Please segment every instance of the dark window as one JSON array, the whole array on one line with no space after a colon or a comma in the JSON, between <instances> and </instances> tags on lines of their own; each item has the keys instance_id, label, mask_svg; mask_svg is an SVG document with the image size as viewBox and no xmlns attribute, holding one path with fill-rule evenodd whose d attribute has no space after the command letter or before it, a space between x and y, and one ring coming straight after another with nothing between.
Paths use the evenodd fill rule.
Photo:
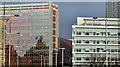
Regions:
<instances>
[{"instance_id":1,"label":"dark window","mask_svg":"<svg viewBox=\"0 0 120 67\"><path fill-rule=\"evenodd\" d=\"M81 35L81 32L79 32L79 35Z\"/></svg>"},{"instance_id":2,"label":"dark window","mask_svg":"<svg viewBox=\"0 0 120 67\"><path fill-rule=\"evenodd\" d=\"M99 33L96 34L99 35Z\"/></svg>"},{"instance_id":3,"label":"dark window","mask_svg":"<svg viewBox=\"0 0 120 67\"><path fill-rule=\"evenodd\" d=\"M104 41L104 44L106 44L106 41Z\"/></svg>"},{"instance_id":4,"label":"dark window","mask_svg":"<svg viewBox=\"0 0 120 67\"><path fill-rule=\"evenodd\" d=\"M102 34L103 36L103 32L99 32Z\"/></svg>"},{"instance_id":5,"label":"dark window","mask_svg":"<svg viewBox=\"0 0 120 67\"><path fill-rule=\"evenodd\" d=\"M77 57L77 60L81 60L81 58L79 57Z\"/></svg>"},{"instance_id":6,"label":"dark window","mask_svg":"<svg viewBox=\"0 0 120 67\"><path fill-rule=\"evenodd\" d=\"M81 49L79 49L79 52L81 52Z\"/></svg>"},{"instance_id":7,"label":"dark window","mask_svg":"<svg viewBox=\"0 0 120 67\"><path fill-rule=\"evenodd\" d=\"M79 43L81 43L81 40L79 40Z\"/></svg>"},{"instance_id":8,"label":"dark window","mask_svg":"<svg viewBox=\"0 0 120 67\"><path fill-rule=\"evenodd\" d=\"M110 35L110 32L108 32L108 35Z\"/></svg>"},{"instance_id":9,"label":"dark window","mask_svg":"<svg viewBox=\"0 0 120 67\"><path fill-rule=\"evenodd\" d=\"M97 44L99 44L99 41L97 41Z\"/></svg>"},{"instance_id":10,"label":"dark window","mask_svg":"<svg viewBox=\"0 0 120 67\"><path fill-rule=\"evenodd\" d=\"M78 50L77 48L77 52L80 52Z\"/></svg>"},{"instance_id":11,"label":"dark window","mask_svg":"<svg viewBox=\"0 0 120 67\"><path fill-rule=\"evenodd\" d=\"M77 40L77 43L81 43L81 40Z\"/></svg>"},{"instance_id":12,"label":"dark window","mask_svg":"<svg viewBox=\"0 0 120 67\"><path fill-rule=\"evenodd\" d=\"M114 49L111 49L111 52L114 52Z\"/></svg>"},{"instance_id":13,"label":"dark window","mask_svg":"<svg viewBox=\"0 0 120 67\"><path fill-rule=\"evenodd\" d=\"M23 55L26 56L26 54Z\"/></svg>"},{"instance_id":14,"label":"dark window","mask_svg":"<svg viewBox=\"0 0 120 67\"><path fill-rule=\"evenodd\" d=\"M95 50L94 48L94 52L97 52Z\"/></svg>"},{"instance_id":15,"label":"dark window","mask_svg":"<svg viewBox=\"0 0 120 67\"><path fill-rule=\"evenodd\" d=\"M120 61L120 58L117 59Z\"/></svg>"},{"instance_id":16,"label":"dark window","mask_svg":"<svg viewBox=\"0 0 120 67\"><path fill-rule=\"evenodd\" d=\"M120 33L118 33L118 36L120 36Z\"/></svg>"},{"instance_id":17,"label":"dark window","mask_svg":"<svg viewBox=\"0 0 120 67\"><path fill-rule=\"evenodd\" d=\"M78 43L79 43L78 39L77 42Z\"/></svg>"},{"instance_id":18,"label":"dark window","mask_svg":"<svg viewBox=\"0 0 120 67\"><path fill-rule=\"evenodd\" d=\"M81 32L77 32L77 35L81 35Z\"/></svg>"},{"instance_id":19,"label":"dark window","mask_svg":"<svg viewBox=\"0 0 120 67\"><path fill-rule=\"evenodd\" d=\"M104 44L106 44L106 41L104 41ZM107 41L107 45L108 43L110 41Z\"/></svg>"},{"instance_id":20,"label":"dark window","mask_svg":"<svg viewBox=\"0 0 120 67\"><path fill-rule=\"evenodd\" d=\"M87 44L89 44L89 41L86 41Z\"/></svg>"},{"instance_id":21,"label":"dark window","mask_svg":"<svg viewBox=\"0 0 120 67\"><path fill-rule=\"evenodd\" d=\"M114 61L114 58L111 58L111 61Z\"/></svg>"},{"instance_id":22,"label":"dark window","mask_svg":"<svg viewBox=\"0 0 120 67\"><path fill-rule=\"evenodd\" d=\"M86 32L86 35L89 35L89 32Z\"/></svg>"},{"instance_id":23,"label":"dark window","mask_svg":"<svg viewBox=\"0 0 120 67\"><path fill-rule=\"evenodd\" d=\"M93 41L94 43L95 45L95 41Z\"/></svg>"},{"instance_id":24,"label":"dark window","mask_svg":"<svg viewBox=\"0 0 120 67\"><path fill-rule=\"evenodd\" d=\"M77 52L81 52L81 49L77 49Z\"/></svg>"},{"instance_id":25,"label":"dark window","mask_svg":"<svg viewBox=\"0 0 120 67\"><path fill-rule=\"evenodd\" d=\"M120 44L120 41L118 41L118 44Z\"/></svg>"},{"instance_id":26,"label":"dark window","mask_svg":"<svg viewBox=\"0 0 120 67\"><path fill-rule=\"evenodd\" d=\"M77 35L80 35L78 33L77 31Z\"/></svg>"},{"instance_id":27,"label":"dark window","mask_svg":"<svg viewBox=\"0 0 120 67\"><path fill-rule=\"evenodd\" d=\"M89 60L89 58L86 58L86 60Z\"/></svg>"},{"instance_id":28,"label":"dark window","mask_svg":"<svg viewBox=\"0 0 120 67\"><path fill-rule=\"evenodd\" d=\"M93 32L93 35L95 35L95 32Z\"/></svg>"},{"instance_id":29,"label":"dark window","mask_svg":"<svg viewBox=\"0 0 120 67\"><path fill-rule=\"evenodd\" d=\"M97 48L97 52L99 52L100 48Z\"/></svg>"}]
</instances>

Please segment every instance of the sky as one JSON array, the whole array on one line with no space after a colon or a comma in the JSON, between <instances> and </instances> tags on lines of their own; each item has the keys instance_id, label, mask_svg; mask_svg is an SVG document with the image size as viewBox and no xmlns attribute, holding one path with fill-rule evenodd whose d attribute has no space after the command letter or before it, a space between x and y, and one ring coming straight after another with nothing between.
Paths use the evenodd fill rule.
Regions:
<instances>
[{"instance_id":1,"label":"sky","mask_svg":"<svg viewBox=\"0 0 120 67\"><path fill-rule=\"evenodd\" d=\"M59 5L59 33L60 35L59 36L66 39L71 39L72 37L72 24L78 23L77 22L77 17L95 17L104 18L105 16L105 11L106 13L105 9L106 10L105 6L106 8L106 3L104 2L53 2L58 5Z\"/></svg>"},{"instance_id":2,"label":"sky","mask_svg":"<svg viewBox=\"0 0 120 67\"><path fill-rule=\"evenodd\" d=\"M77 22L77 17L99 17L104 18L105 16L106 9L105 6L106 8L106 3L104 2L57 2L56 4L60 5L59 6L59 11L60 9L59 14L59 22L60 26L59 24L60 30L60 37L66 38L67 39L71 39L72 37L72 24L78 23Z\"/></svg>"}]
</instances>

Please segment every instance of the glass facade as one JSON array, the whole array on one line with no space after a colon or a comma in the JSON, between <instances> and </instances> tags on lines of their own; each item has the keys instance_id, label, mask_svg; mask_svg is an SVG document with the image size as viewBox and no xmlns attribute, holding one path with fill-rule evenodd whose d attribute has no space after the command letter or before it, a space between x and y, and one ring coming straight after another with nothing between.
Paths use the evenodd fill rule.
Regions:
<instances>
[{"instance_id":1,"label":"glass facade","mask_svg":"<svg viewBox=\"0 0 120 67\"><path fill-rule=\"evenodd\" d=\"M107 11L106 17L109 18L120 18L120 1L119 0L115 1L114 0L112 1L108 2L110 1L106 2L106 13Z\"/></svg>"},{"instance_id":2,"label":"glass facade","mask_svg":"<svg viewBox=\"0 0 120 67\"><path fill-rule=\"evenodd\" d=\"M46 50L46 52L43 51L45 55L41 54L39 55L43 55L44 58L48 58L46 59L45 60L45 65L53 65L53 50L54 49L58 47L57 44L58 44L57 40L59 35L59 13L58 6L50 2L51 3L42 3L24 4L12 4L2 5L0 11L0 15L4 15L4 11L5 13L5 15L9 15L11 16L9 20L6 25L6 46L7 44L6 49L9 44L12 45L13 45L14 49L13 53L15 50L20 58L24 58L26 55L30 55L32 57L33 53L32 55L31 52L28 52L33 48L40 48L38 49L33 49L33 51L40 50ZM32 63L33 61L39 64L41 63L39 62L39 63L35 61L41 61L39 60L41 59L37 60L38 59L34 60L30 59ZM42 41L39 41L40 37L44 38L42 40ZM40 45L44 45L42 44L45 44L45 46L40 47ZM53 49L53 43L55 44L55 47ZM19 60L19 61L15 61L18 63L22 60ZM40 52L35 52L36 54L40 54L38 53ZM41 57L37 55L36 55L34 56ZM39 46L35 44L40 44ZM7 59L6 64L8 61ZM26 60L28 60L27 59L23 59ZM2 10L4 9L5 11ZM18 58L16 59L17 60L18 60ZM53 41L54 40L56 41ZM27 54L28 53L30 54ZM41 42L41 44L40 43Z\"/></svg>"}]
</instances>

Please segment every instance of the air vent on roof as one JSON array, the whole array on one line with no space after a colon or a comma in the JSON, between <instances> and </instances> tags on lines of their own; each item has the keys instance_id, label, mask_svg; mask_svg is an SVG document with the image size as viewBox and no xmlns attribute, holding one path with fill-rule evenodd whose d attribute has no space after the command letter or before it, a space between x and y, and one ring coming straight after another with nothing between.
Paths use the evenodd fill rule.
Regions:
<instances>
[{"instance_id":1,"label":"air vent on roof","mask_svg":"<svg viewBox=\"0 0 120 67\"><path fill-rule=\"evenodd\" d=\"M97 19L97 17L93 17L93 19Z\"/></svg>"}]
</instances>

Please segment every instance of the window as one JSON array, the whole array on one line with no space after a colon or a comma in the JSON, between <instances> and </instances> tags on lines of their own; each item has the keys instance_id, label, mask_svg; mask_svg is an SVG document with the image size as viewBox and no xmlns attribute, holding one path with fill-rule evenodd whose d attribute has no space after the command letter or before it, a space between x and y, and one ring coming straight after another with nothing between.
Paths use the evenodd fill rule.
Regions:
<instances>
[{"instance_id":1,"label":"window","mask_svg":"<svg viewBox=\"0 0 120 67\"><path fill-rule=\"evenodd\" d=\"M110 32L108 32L108 35L110 35Z\"/></svg>"},{"instance_id":2,"label":"window","mask_svg":"<svg viewBox=\"0 0 120 67\"><path fill-rule=\"evenodd\" d=\"M118 33L118 36L120 36L120 33Z\"/></svg>"},{"instance_id":3,"label":"window","mask_svg":"<svg viewBox=\"0 0 120 67\"><path fill-rule=\"evenodd\" d=\"M81 40L79 40L78 43L81 43Z\"/></svg>"},{"instance_id":4,"label":"window","mask_svg":"<svg viewBox=\"0 0 120 67\"><path fill-rule=\"evenodd\" d=\"M106 44L106 41L102 42L105 44Z\"/></svg>"},{"instance_id":5,"label":"window","mask_svg":"<svg viewBox=\"0 0 120 67\"><path fill-rule=\"evenodd\" d=\"M85 60L89 61L87 60L89 60L88 56Z\"/></svg>"},{"instance_id":6,"label":"window","mask_svg":"<svg viewBox=\"0 0 120 67\"><path fill-rule=\"evenodd\" d=\"M81 32L77 32L77 35L81 35Z\"/></svg>"},{"instance_id":7,"label":"window","mask_svg":"<svg viewBox=\"0 0 120 67\"><path fill-rule=\"evenodd\" d=\"M85 50L85 52L89 52L89 50Z\"/></svg>"},{"instance_id":8,"label":"window","mask_svg":"<svg viewBox=\"0 0 120 67\"><path fill-rule=\"evenodd\" d=\"M99 33L96 34L99 35Z\"/></svg>"},{"instance_id":9,"label":"window","mask_svg":"<svg viewBox=\"0 0 120 67\"><path fill-rule=\"evenodd\" d=\"M100 48L97 48L97 52L99 52Z\"/></svg>"},{"instance_id":10,"label":"window","mask_svg":"<svg viewBox=\"0 0 120 67\"><path fill-rule=\"evenodd\" d=\"M120 41L118 41L118 44L120 44Z\"/></svg>"},{"instance_id":11,"label":"window","mask_svg":"<svg viewBox=\"0 0 120 67\"><path fill-rule=\"evenodd\" d=\"M92 42L95 44L95 41Z\"/></svg>"},{"instance_id":12,"label":"window","mask_svg":"<svg viewBox=\"0 0 120 67\"><path fill-rule=\"evenodd\" d=\"M111 49L111 52L114 52L114 49Z\"/></svg>"},{"instance_id":13,"label":"window","mask_svg":"<svg viewBox=\"0 0 120 67\"><path fill-rule=\"evenodd\" d=\"M86 35L89 35L89 32L86 32Z\"/></svg>"},{"instance_id":14,"label":"window","mask_svg":"<svg viewBox=\"0 0 120 67\"><path fill-rule=\"evenodd\" d=\"M89 44L89 41L86 41L87 44Z\"/></svg>"},{"instance_id":15,"label":"window","mask_svg":"<svg viewBox=\"0 0 120 67\"><path fill-rule=\"evenodd\" d=\"M77 60L81 60L81 57L77 57Z\"/></svg>"},{"instance_id":16,"label":"window","mask_svg":"<svg viewBox=\"0 0 120 67\"><path fill-rule=\"evenodd\" d=\"M94 50L93 48L93 52L96 52L95 48Z\"/></svg>"},{"instance_id":17,"label":"window","mask_svg":"<svg viewBox=\"0 0 120 67\"><path fill-rule=\"evenodd\" d=\"M79 49L79 52L81 52L81 49Z\"/></svg>"},{"instance_id":18,"label":"window","mask_svg":"<svg viewBox=\"0 0 120 67\"><path fill-rule=\"evenodd\" d=\"M77 52L81 52L81 49L77 49Z\"/></svg>"},{"instance_id":19,"label":"window","mask_svg":"<svg viewBox=\"0 0 120 67\"><path fill-rule=\"evenodd\" d=\"M97 41L97 44L99 44L99 41Z\"/></svg>"},{"instance_id":20,"label":"window","mask_svg":"<svg viewBox=\"0 0 120 67\"><path fill-rule=\"evenodd\" d=\"M77 43L81 43L81 40L77 40Z\"/></svg>"},{"instance_id":21,"label":"window","mask_svg":"<svg viewBox=\"0 0 120 67\"><path fill-rule=\"evenodd\" d=\"M120 49L118 49L118 52L120 52Z\"/></svg>"},{"instance_id":22,"label":"window","mask_svg":"<svg viewBox=\"0 0 120 67\"><path fill-rule=\"evenodd\" d=\"M102 35L103 37L103 32L100 32Z\"/></svg>"},{"instance_id":23,"label":"window","mask_svg":"<svg viewBox=\"0 0 120 67\"><path fill-rule=\"evenodd\" d=\"M93 32L93 35L97 34L95 33L97 32Z\"/></svg>"}]
</instances>

